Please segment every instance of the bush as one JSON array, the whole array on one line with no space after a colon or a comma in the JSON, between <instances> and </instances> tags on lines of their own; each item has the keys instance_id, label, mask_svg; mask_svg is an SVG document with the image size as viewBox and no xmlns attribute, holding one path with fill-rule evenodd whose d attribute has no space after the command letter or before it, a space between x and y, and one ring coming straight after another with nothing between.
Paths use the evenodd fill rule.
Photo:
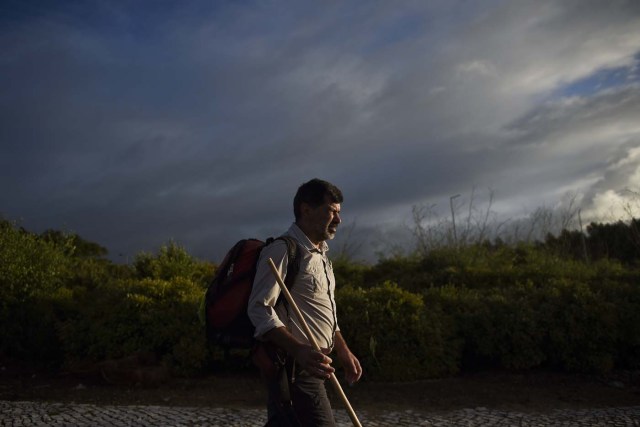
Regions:
<instances>
[{"instance_id":1,"label":"bush","mask_svg":"<svg viewBox=\"0 0 640 427\"><path fill-rule=\"evenodd\" d=\"M619 349L616 345L619 322L618 309L612 302L586 284L566 279L560 279L552 283L545 294L545 299L539 309L545 314L540 321L548 332L548 337L545 350L552 366L565 370L579 372L596 372L603 373L612 370Z\"/></svg>"},{"instance_id":2,"label":"bush","mask_svg":"<svg viewBox=\"0 0 640 427\"><path fill-rule=\"evenodd\" d=\"M134 261L134 268L137 275L140 279L148 278L164 280L169 280L180 277L188 279L200 284L204 287L210 282L213 277L215 268L213 264L199 261L187 253L185 249L173 242L161 247L157 255L145 253L141 253L137 255Z\"/></svg>"},{"instance_id":3,"label":"bush","mask_svg":"<svg viewBox=\"0 0 640 427\"><path fill-rule=\"evenodd\" d=\"M350 261L344 258L339 258L332 261L335 278L340 287L365 287L365 278L367 274L371 269L371 266Z\"/></svg>"},{"instance_id":4,"label":"bush","mask_svg":"<svg viewBox=\"0 0 640 427\"><path fill-rule=\"evenodd\" d=\"M386 282L390 282L397 283L400 288L415 292L433 285L432 271L422 268L422 259L415 256L410 257L396 257L382 260L365 272L363 279L363 287L367 288L380 286Z\"/></svg>"},{"instance_id":5,"label":"bush","mask_svg":"<svg viewBox=\"0 0 640 427\"><path fill-rule=\"evenodd\" d=\"M421 296L402 289L392 282L387 282L380 286L368 289L356 288L343 288L337 292L340 325L344 335L352 350L359 358L368 376L372 378L391 380L403 380L443 376L458 371L456 343L451 339L450 328L444 314L435 310L426 310Z\"/></svg>"},{"instance_id":6,"label":"bush","mask_svg":"<svg viewBox=\"0 0 640 427\"><path fill-rule=\"evenodd\" d=\"M2 338L0 345L0 353L6 356L41 363L58 363L60 358L59 345L55 330L55 312L52 301L68 279L70 274L69 263L63 251L58 247L25 230L19 229L7 221L0 220L0 334Z\"/></svg>"},{"instance_id":7,"label":"bush","mask_svg":"<svg viewBox=\"0 0 640 427\"><path fill-rule=\"evenodd\" d=\"M619 285L606 282L602 282L602 288L607 290L608 295L601 290L600 293L601 298L606 298L616 310L618 320L615 331L617 332L617 341L615 346L618 350L615 356L615 365L620 368L636 370L640 369L640 326L640 291L637 280L634 284L626 283Z\"/></svg>"},{"instance_id":8,"label":"bush","mask_svg":"<svg viewBox=\"0 0 640 427\"><path fill-rule=\"evenodd\" d=\"M364 365L367 377L374 379L397 380L445 376L456 372L489 368L524 369L543 367L576 372L606 372L614 368L640 369L640 270L605 258L588 265L540 245L522 244L515 246L485 244L459 248L437 249L424 256L394 257L369 266L338 259L333 262L337 281L338 320L346 340ZM195 259L173 242L161 248L157 254L138 254L133 265L116 265L105 259L106 249L76 236L49 230L39 237L0 219L0 355L51 365L125 357L137 352L153 352L181 374L195 373L208 366L209 351L197 312L205 289L214 273L215 265Z\"/></svg>"},{"instance_id":9,"label":"bush","mask_svg":"<svg viewBox=\"0 0 640 427\"><path fill-rule=\"evenodd\" d=\"M37 236L24 230L17 229L14 225L4 220L0 220L0 304L9 301L24 302L37 295L46 295L55 291L64 284L68 277L68 261L63 251L55 245L41 239Z\"/></svg>"},{"instance_id":10,"label":"bush","mask_svg":"<svg viewBox=\"0 0 640 427\"><path fill-rule=\"evenodd\" d=\"M640 363L640 301L639 273L615 261L602 260L589 264L560 256L537 245L521 244L516 246L496 245L479 245L455 249L447 248L435 250L423 257L400 257L384 260L364 272L360 279L364 289L350 288L338 293L341 326L353 339L365 362L378 378L430 376L461 369L465 371L491 368L522 369L545 367L566 371L603 373L615 368L636 370ZM413 354L435 354L442 358L434 363L420 364ZM424 297L423 303L409 304L399 291ZM427 346L417 338L431 327L432 340ZM388 281L396 277L400 284L397 290L391 292ZM405 360L401 372L392 372L398 360ZM392 314L395 310L402 312L402 321ZM407 335L399 339L397 331L402 331ZM385 295L378 302L376 295Z\"/></svg>"},{"instance_id":11,"label":"bush","mask_svg":"<svg viewBox=\"0 0 640 427\"><path fill-rule=\"evenodd\" d=\"M633 292L635 299L623 301L619 294L627 287L614 283L603 286L607 293L580 282L566 279L556 279L541 287L530 282L508 288L476 289L447 287L430 291L426 296L442 304L443 310L452 315L457 329L456 335L464 342L462 358L462 370L489 368L525 369L544 366L566 371L604 373L614 368L616 361L624 360L618 367L628 367L632 365L631 360L637 361L639 335L635 328L627 326L629 321L638 320L638 289Z\"/></svg>"},{"instance_id":12,"label":"bush","mask_svg":"<svg viewBox=\"0 0 640 427\"><path fill-rule=\"evenodd\" d=\"M77 302L78 314L62 324L61 333L66 357L69 362L78 361L98 361L110 358L121 358L140 351L152 352L163 358L166 363L181 373L197 372L203 367L206 357L206 344L204 331L197 318L197 311L202 293L202 286L184 278L175 278L169 281L165 280L148 279L118 281L80 296Z\"/></svg>"},{"instance_id":13,"label":"bush","mask_svg":"<svg viewBox=\"0 0 640 427\"><path fill-rule=\"evenodd\" d=\"M487 290L478 290L452 287L452 286L435 289L426 294L426 298L431 301L453 317L457 336L463 344L461 351L462 370L501 367L511 369L524 369L540 365L546 359L541 347L545 332L540 329L538 313L528 296L533 289L530 285L511 289L507 291L499 289Z\"/></svg>"}]
</instances>

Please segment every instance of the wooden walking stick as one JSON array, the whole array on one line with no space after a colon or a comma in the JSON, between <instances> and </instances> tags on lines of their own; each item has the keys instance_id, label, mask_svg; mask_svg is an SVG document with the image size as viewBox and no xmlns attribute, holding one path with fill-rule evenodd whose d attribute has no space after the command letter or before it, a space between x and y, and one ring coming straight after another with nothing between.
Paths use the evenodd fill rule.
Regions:
<instances>
[{"instance_id":1,"label":"wooden walking stick","mask_svg":"<svg viewBox=\"0 0 640 427\"><path fill-rule=\"evenodd\" d=\"M302 326L304 331L313 347L316 351L321 352L321 349L318 344L296 303L295 302L281 277L277 268L271 258L268 259L269 263L273 273L287 301L291 307ZM359 421L339 382L334 373L331 373L330 380L341 399L345 407L354 426L358 427L362 427L362 425Z\"/></svg>"}]
</instances>

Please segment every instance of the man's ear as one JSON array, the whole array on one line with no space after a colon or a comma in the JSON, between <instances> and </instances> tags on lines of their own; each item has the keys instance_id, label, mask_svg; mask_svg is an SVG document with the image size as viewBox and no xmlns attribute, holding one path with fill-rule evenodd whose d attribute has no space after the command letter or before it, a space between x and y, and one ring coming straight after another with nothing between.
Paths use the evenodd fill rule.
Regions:
<instances>
[{"instance_id":1,"label":"man's ear","mask_svg":"<svg viewBox=\"0 0 640 427\"><path fill-rule=\"evenodd\" d=\"M312 208L311 207L309 204L303 202L303 203L300 204L300 212L302 217L305 218L308 216Z\"/></svg>"}]
</instances>

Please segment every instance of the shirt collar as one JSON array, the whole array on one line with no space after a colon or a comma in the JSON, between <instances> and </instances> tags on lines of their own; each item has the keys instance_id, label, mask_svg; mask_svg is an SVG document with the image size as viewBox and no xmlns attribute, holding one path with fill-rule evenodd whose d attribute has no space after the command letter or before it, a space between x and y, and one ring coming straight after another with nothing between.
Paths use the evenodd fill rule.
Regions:
<instances>
[{"instance_id":1,"label":"shirt collar","mask_svg":"<svg viewBox=\"0 0 640 427\"><path fill-rule=\"evenodd\" d=\"M329 247L325 241L321 242L320 249L315 246L301 229L294 223L293 223L289 229L288 234L293 237L310 252L313 251L324 253L328 251Z\"/></svg>"}]
</instances>

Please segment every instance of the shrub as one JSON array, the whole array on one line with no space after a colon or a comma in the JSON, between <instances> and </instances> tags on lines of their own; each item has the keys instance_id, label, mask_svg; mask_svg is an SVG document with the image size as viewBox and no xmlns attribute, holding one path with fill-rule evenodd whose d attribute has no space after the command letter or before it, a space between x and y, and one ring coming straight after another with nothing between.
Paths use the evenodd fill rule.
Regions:
<instances>
[{"instance_id":1,"label":"shrub","mask_svg":"<svg viewBox=\"0 0 640 427\"><path fill-rule=\"evenodd\" d=\"M339 313L339 322L352 351L358 355L369 377L390 380L403 380L441 376L458 371L455 343L449 341L450 335L445 316L436 310L426 310L421 296L402 289L392 282L387 282L382 285L368 289L356 288L343 288L337 293Z\"/></svg>"},{"instance_id":2,"label":"shrub","mask_svg":"<svg viewBox=\"0 0 640 427\"><path fill-rule=\"evenodd\" d=\"M608 295L604 294L604 291L600 291L601 297L606 298L615 308L617 312L616 339L617 337L616 348L615 363L617 367L627 369L635 370L640 369L640 326L640 288L638 285L639 281L632 283L617 284L604 281L601 286L607 291Z\"/></svg>"},{"instance_id":3,"label":"shrub","mask_svg":"<svg viewBox=\"0 0 640 427\"><path fill-rule=\"evenodd\" d=\"M365 276L371 269L371 267L367 265L353 262L343 258L339 258L332 261L335 278L340 287L361 287L365 286Z\"/></svg>"},{"instance_id":4,"label":"shrub","mask_svg":"<svg viewBox=\"0 0 640 427\"><path fill-rule=\"evenodd\" d=\"M45 295L61 287L68 277L68 262L63 251L56 246L41 239L37 236L24 230L19 230L13 224L0 219L0 303L10 301L24 302L28 299L37 295Z\"/></svg>"},{"instance_id":5,"label":"shrub","mask_svg":"<svg viewBox=\"0 0 640 427\"><path fill-rule=\"evenodd\" d=\"M463 343L461 357L463 370L473 370L490 367L502 367L512 369L522 369L537 366L546 358L541 348L544 333L538 324L538 314L528 295L532 290L531 286L520 286L508 291L499 289L487 290L477 290L450 286L431 290L425 298L441 306L443 311L448 313L453 317L457 336Z\"/></svg>"},{"instance_id":6,"label":"shrub","mask_svg":"<svg viewBox=\"0 0 640 427\"><path fill-rule=\"evenodd\" d=\"M149 254L144 252L137 255L134 261L134 268L139 278L148 278L164 280L169 280L180 277L186 278L202 285L203 287L207 285L212 278L214 273L214 264L199 261L187 253L185 249L173 242L170 243L161 247L157 255Z\"/></svg>"},{"instance_id":7,"label":"shrub","mask_svg":"<svg viewBox=\"0 0 640 427\"><path fill-rule=\"evenodd\" d=\"M16 227L7 221L0 220L0 334L2 338L0 345L0 351L3 355L29 361L52 363L59 362L59 347L55 330L55 312L51 302L52 297L60 290L68 278L70 273L68 260L61 249L31 233Z\"/></svg>"},{"instance_id":8,"label":"shrub","mask_svg":"<svg viewBox=\"0 0 640 427\"><path fill-rule=\"evenodd\" d=\"M457 335L464 343L462 354L462 370L472 370L486 368L526 369L541 366L546 366L567 371L604 373L615 367L616 360L624 360L618 367L632 366L631 360L637 361L639 334L628 322L638 320L638 289L630 293L635 295L635 302L629 294L625 302L620 294L624 289L615 283L604 286L599 290L580 282L567 279L555 279L542 286L529 282L506 288L476 289L446 287L429 291L424 297L442 305L442 309L453 316Z\"/></svg>"},{"instance_id":9,"label":"shrub","mask_svg":"<svg viewBox=\"0 0 640 427\"><path fill-rule=\"evenodd\" d=\"M616 345L619 322L618 310L623 307L617 307L609 300L586 284L566 279L560 279L552 283L545 294L545 300L539 308L545 314L541 322L549 333L545 350L548 355L551 365L568 371L605 373L613 368L618 350Z\"/></svg>"},{"instance_id":10,"label":"shrub","mask_svg":"<svg viewBox=\"0 0 640 427\"><path fill-rule=\"evenodd\" d=\"M81 296L77 302L78 312L75 317L64 322L61 328L61 335L68 361L97 361L109 358L119 358L141 351L153 352L163 358L166 363L182 373L197 372L204 365L206 354L205 334L197 318L197 310L202 290L200 285L184 278L175 278L171 281L147 278L139 280L124 280L96 289Z\"/></svg>"},{"instance_id":11,"label":"shrub","mask_svg":"<svg viewBox=\"0 0 640 427\"><path fill-rule=\"evenodd\" d=\"M362 286L366 288L380 286L386 282L390 282L397 283L400 288L415 292L433 285L432 271L423 268L421 257L412 256L410 257L398 257L381 260L364 274Z\"/></svg>"},{"instance_id":12,"label":"shrub","mask_svg":"<svg viewBox=\"0 0 640 427\"><path fill-rule=\"evenodd\" d=\"M369 378L399 380L443 376L463 370L490 368L527 369L541 366L576 372L605 372L614 368L640 369L640 270L605 258L588 265L540 245L522 244L515 246L485 244L459 248L442 248L421 256L397 257L368 266L341 259L333 260L337 280L338 320L348 344L359 357ZM179 373L193 373L205 369L209 351L197 313L204 291L216 268L213 264L196 260L174 242L162 247L157 254L139 254L132 265L115 265L104 258L104 248L75 236L50 230L39 237L0 219L0 354L55 365L65 362L92 361L123 357L143 351L154 352Z\"/></svg>"}]
</instances>

